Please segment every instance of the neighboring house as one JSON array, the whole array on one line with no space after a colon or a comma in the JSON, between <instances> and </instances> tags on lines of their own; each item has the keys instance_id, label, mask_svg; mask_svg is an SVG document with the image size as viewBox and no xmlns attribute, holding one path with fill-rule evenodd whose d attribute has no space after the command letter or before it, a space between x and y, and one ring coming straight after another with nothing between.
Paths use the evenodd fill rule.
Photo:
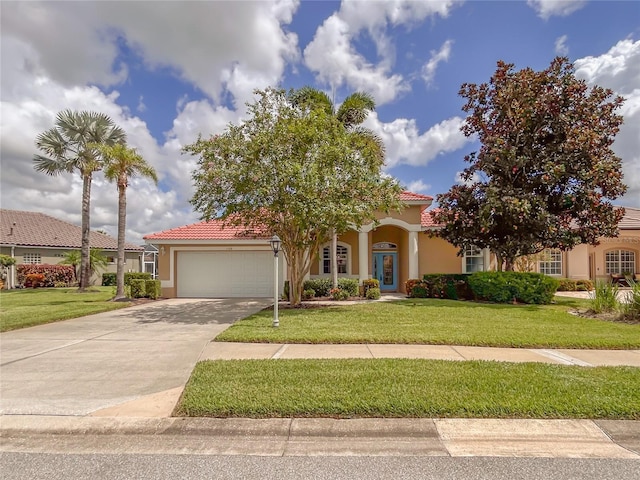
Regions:
<instances>
[{"instance_id":1,"label":"neighboring house","mask_svg":"<svg viewBox=\"0 0 640 480\"><path fill-rule=\"evenodd\" d=\"M81 227L38 212L34 212L0 209L0 253L16 258L16 265L23 264L59 264L63 259L64 253L71 250L81 250ZM117 239L106 234L90 231L90 246L101 250L108 260L108 265L104 272L116 272L117 246ZM126 243L125 248L125 271L141 272L141 255L144 249L138 246ZM102 271L95 273L91 282L100 284ZM16 285L14 276L12 285ZM15 275L15 268L11 272Z\"/></svg>"},{"instance_id":2,"label":"neighboring house","mask_svg":"<svg viewBox=\"0 0 640 480\"><path fill-rule=\"evenodd\" d=\"M241 227L225 226L221 219L184 226L145 236L146 242L158 248L158 273L164 297L269 297L273 295L273 255L269 244L270 232L250 232ZM376 215L377 221L339 237L337 250L338 276L360 279L378 278L382 292L404 291L406 279L419 278L426 273L467 273L492 269L496 262L486 249L468 248L462 257L457 255L458 249L443 239L429 235L439 227L432 221L430 208L433 198L425 195L403 192L401 198L407 207L400 212ZM569 252L548 255L538 267L543 273L578 279L605 277L615 269L632 269L637 273L640 256L640 210L628 209L621 226L621 236L614 239L603 239L598 247L581 245ZM310 278L330 277L330 243L321 246L310 272ZM283 280L286 269L284 257L281 253L279 278Z\"/></svg>"}]
</instances>

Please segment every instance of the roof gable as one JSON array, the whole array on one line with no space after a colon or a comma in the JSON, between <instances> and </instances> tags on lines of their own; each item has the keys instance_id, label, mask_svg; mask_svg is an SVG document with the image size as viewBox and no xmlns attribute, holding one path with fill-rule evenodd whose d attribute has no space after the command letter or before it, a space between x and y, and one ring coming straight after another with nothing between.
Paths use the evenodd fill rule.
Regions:
<instances>
[{"instance_id":1,"label":"roof gable","mask_svg":"<svg viewBox=\"0 0 640 480\"><path fill-rule=\"evenodd\" d=\"M0 244L5 245L81 249L81 227L42 213L35 212L0 209ZM109 235L90 231L90 247L105 250L117 250L117 239ZM126 243L125 249L131 251L142 251L144 247Z\"/></svg>"}]
</instances>

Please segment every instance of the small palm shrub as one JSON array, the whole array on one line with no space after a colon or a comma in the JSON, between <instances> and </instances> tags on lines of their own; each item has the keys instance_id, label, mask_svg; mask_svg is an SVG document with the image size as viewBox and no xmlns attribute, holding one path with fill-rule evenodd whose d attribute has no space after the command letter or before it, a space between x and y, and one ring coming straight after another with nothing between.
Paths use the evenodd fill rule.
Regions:
<instances>
[{"instance_id":1,"label":"small palm shrub","mask_svg":"<svg viewBox=\"0 0 640 480\"><path fill-rule=\"evenodd\" d=\"M618 285L604 280L598 280L595 284L594 298L591 301L591 309L596 313L608 313L617 311L621 307L618 298L618 292L619 290Z\"/></svg>"}]
</instances>

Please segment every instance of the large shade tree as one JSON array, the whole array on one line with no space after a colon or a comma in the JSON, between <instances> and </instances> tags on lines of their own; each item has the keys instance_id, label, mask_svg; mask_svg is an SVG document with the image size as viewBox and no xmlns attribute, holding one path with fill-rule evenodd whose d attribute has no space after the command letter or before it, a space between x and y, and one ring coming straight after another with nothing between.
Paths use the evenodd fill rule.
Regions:
<instances>
[{"instance_id":1,"label":"large shade tree","mask_svg":"<svg viewBox=\"0 0 640 480\"><path fill-rule=\"evenodd\" d=\"M462 173L463 184L453 186L448 192L437 196L440 208L434 219L444 225L438 234L461 249L474 245L480 248L489 248L497 257L498 268L512 269L517 256L534 254L546 248L569 249L580 243L596 244L599 237L617 235L617 226L624 213L624 209L616 209L610 201L625 193L626 187L622 180L621 159L610 149L623 118L615 113L624 101L610 90L596 86L589 88L585 82L576 78L572 64L566 58L558 57L543 71L534 71L530 67L516 72L512 64L498 62L497 69L488 84L463 84L459 92L467 101L462 110L469 113L462 128L466 136L476 135L481 144L480 150L464 157L470 165Z\"/></svg>"},{"instance_id":2,"label":"large shade tree","mask_svg":"<svg viewBox=\"0 0 640 480\"><path fill-rule=\"evenodd\" d=\"M46 155L34 154L34 168L38 171L54 176L66 173L78 172L83 180L82 200L81 243L81 263L79 283L79 290L84 291L89 285L91 276L90 263L90 206L91 188L93 173L101 169L101 159L97 144L112 145L125 142L126 138L125 132L111 120L109 116L98 112L65 110L58 113L54 127L38 135L36 139L36 146Z\"/></svg>"},{"instance_id":3,"label":"large shade tree","mask_svg":"<svg viewBox=\"0 0 640 480\"><path fill-rule=\"evenodd\" d=\"M295 106L305 109L320 109L328 115L334 115L352 137L354 142L371 145L373 153L378 155L380 160L384 162L385 149L382 140L369 129L361 127L370 112L375 111L375 102L372 96L364 92L355 92L346 97L337 110L334 103L325 92L306 86L291 93L290 97ZM331 237L330 269L332 276L332 282L334 289L338 284L337 243L338 235L345 233L334 228Z\"/></svg>"},{"instance_id":4,"label":"large shade tree","mask_svg":"<svg viewBox=\"0 0 640 480\"><path fill-rule=\"evenodd\" d=\"M131 178L138 176L150 179L157 183L157 173L136 150L123 144L100 145L99 149L103 157L105 179L116 183L118 191L118 223L117 246L118 250L117 257L116 290L115 300L125 299L124 277L125 267L126 215L127 202L126 191Z\"/></svg>"},{"instance_id":5,"label":"large shade tree","mask_svg":"<svg viewBox=\"0 0 640 480\"><path fill-rule=\"evenodd\" d=\"M300 304L303 280L320 245L330 240L332 228L340 231L374 221L374 211L400 208L399 194L400 188L396 181L381 174L384 161L379 152L379 145L353 135L331 111L318 108L304 108L297 100L296 93L271 88L256 92L257 100L248 106L247 120L237 125L229 124L223 134L200 140L184 148L186 152L199 156L198 167L193 175L196 190L191 202L204 219L223 218L229 223L279 236L287 263L291 304Z\"/></svg>"}]
</instances>

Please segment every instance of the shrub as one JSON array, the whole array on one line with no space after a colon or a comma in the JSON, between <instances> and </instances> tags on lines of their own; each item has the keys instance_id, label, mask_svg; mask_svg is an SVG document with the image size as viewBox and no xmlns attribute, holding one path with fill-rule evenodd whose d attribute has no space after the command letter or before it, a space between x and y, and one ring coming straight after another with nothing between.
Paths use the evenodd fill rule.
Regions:
<instances>
[{"instance_id":1,"label":"shrub","mask_svg":"<svg viewBox=\"0 0 640 480\"><path fill-rule=\"evenodd\" d=\"M626 295L626 302L623 306L623 311L624 315L630 319L640 320L640 282L635 281L629 277L628 282L631 289Z\"/></svg>"},{"instance_id":2,"label":"shrub","mask_svg":"<svg viewBox=\"0 0 640 480\"><path fill-rule=\"evenodd\" d=\"M344 290L348 292L349 296L355 297L359 295L359 280L350 278L339 278L338 281L338 289Z\"/></svg>"},{"instance_id":3,"label":"shrub","mask_svg":"<svg viewBox=\"0 0 640 480\"><path fill-rule=\"evenodd\" d=\"M149 280L153 279L151 273L143 272L126 272L124 275L124 284L126 285L130 285L132 280L138 279L145 280Z\"/></svg>"},{"instance_id":4,"label":"shrub","mask_svg":"<svg viewBox=\"0 0 640 480\"><path fill-rule=\"evenodd\" d=\"M75 271L73 266L69 265L28 264L21 264L16 267L17 284L27 286L25 282L28 275L33 274L42 274L44 278L39 286L44 287L53 287L59 285L70 286L75 283Z\"/></svg>"},{"instance_id":5,"label":"shrub","mask_svg":"<svg viewBox=\"0 0 640 480\"><path fill-rule=\"evenodd\" d=\"M468 285L467 280L470 274L425 274L422 281L425 285L428 297L451 299L473 299L473 293Z\"/></svg>"},{"instance_id":6,"label":"shrub","mask_svg":"<svg viewBox=\"0 0 640 480\"><path fill-rule=\"evenodd\" d=\"M577 282L574 280L565 278L562 278L558 279L559 284L557 292L558 291L576 291L577 289Z\"/></svg>"},{"instance_id":7,"label":"shrub","mask_svg":"<svg viewBox=\"0 0 640 480\"><path fill-rule=\"evenodd\" d=\"M614 312L620 309L620 305L618 297L619 288L617 284L604 280L597 280L595 286L594 298L591 301L591 309L596 313L607 313Z\"/></svg>"},{"instance_id":8,"label":"shrub","mask_svg":"<svg viewBox=\"0 0 640 480\"><path fill-rule=\"evenodd\" d=\"M129 284L131 292L131 298L141 298L145 297L146 293L146 280L142 279L134 278L135 279L130 279Z\"/></svg>"},{"instance_id":9,"label":"shrub","mask_svg":"<svg viewBox=\"0 0 640 480\"><path fill-rule=\"evenodd\" d=\"M36 288L40 287L44 285L45 275L38 273L31 273L27 274L24 282L24 286L28 288Z\"/></svg>"},{"instance_id":10,"label":"shrub","mask_svg":"<svg viewBox=\"0 0 640 480\"><path fill-rule=\"evenodd\" d=\"M102 276L102 286L116 286L117 282L116 275L116 273L103 273Z\"/></svg>"},{"instance_id":11,"label":"shrub","mask_svg":"<svg viewBox=\"0 0 640 480\"><path fill-rule=\"evenodd\" d=\"M379 281L376 279L365 279L362 284L363 288L363 294L366 298L367 292L368 294L369 289L374 288L378 288L379 290Z\"/></svg>"},{"instance_id":12,"label":"shrub","mask_svg":"<svg viewBox=\"0 0 640 480\"><path fill-rule=\"evenodd\" d=\"M415 286L423 283L422 280L418 279L410 279L405 282L405 290L407 294L407 296L412 297L413 297L413 290ZM425 297L420 297L423 298Z\"/></svg>"},{"instance_id":13,"label":"shrub","mask_svg":"<svg viewBox=\"0 0 640 480\"><path fill-rule=\"evenodd\" d=\"M349 293L345 290L343 290L339 288L334 288L329 291L330 295L333 300L342 301L347 300L349 297Z\"/></svg>"},{"instance_id":14,"label":"shrub","mask_svg":"<svg viewBox=\"0 0 640 480\"><path fill-rule=\"evenodd\" d=\"M594 285L592 281L590 280L577 280L576 283L576 290L579 291L591 291L594 289Z\"/></svg>"},{"instance_id":15,"label":"shrub","mask_svg":"<svg viewBox=\"0 0 640 480\"><path fill-rule=\"evenodd\" d=\"M283 300L288 301L290 300L290 285L288 280L285 280L283 290L283 295L282 293Z\"/></svg>"},{"instance_id":16,"label":"shrub","mask_svg":"<svg viewBox=\"0 0 640 480\"><path fill-rule=\"evenodd\" d=\"M372 287L367 289L366 294L366 298L370 300L376 300L380 298L381 294L380 289L376 287Z\"/></svg>"},{"instance_id":17,"label":"shrub","mask_svg":"<svg viewBox=\"0 0 640 480\"><path fill-rule=\"evenodd\" d=\"M332 282L330 278L317 278L305 281L303 285L303 291L306 290L311 289L315 291L317 297L325 297L330 296L330 291L332 287Z\"/></svg>"},{"instance_id":18,"label":"shrub","mask_svg":"<svg viewBox=\"0 0 640 480\"><path fill-rule=\"evenodd\" d=\"M530 304L547 304L551 302L558 286L558 280L540 273L506 271L508 272L477 272L470 275L468 279L468 283L474 295L481 299L496 303L508 303L515 301Z\"/></svg>"},{"instance_id":19,"label":"shrub","mask_svg":"<svg viewBox=\"0 0 640 480\"><path fill-rule=\"evenodd\" d=\"M161 291L161 284L160 280L156 280L150 279L152 280L144 280L145 296L151 299L156 299L160 297Z\"/></svg>"},{"instance_id":20,"label":"shrub","mask_svg":"<svg viewBox=\"0 0 640 480\"><path fill-rule=\"evenodd\" d=\"M315 297L316 296L316 292L312 289L307 289L303 291L302 296L303 300L309 300Z\"/></svg>"},{"instance_id":21,"label":"shrub","mask_svg":"<svg viewBox=\"0 0 640 480\"><path fill-rule=\"evenodd\" d=\"M422 282L419 283L414 285L411 291L411 298L428 298L429 296L429 292L427 286Z\"/></svg>"}]
</instances>

